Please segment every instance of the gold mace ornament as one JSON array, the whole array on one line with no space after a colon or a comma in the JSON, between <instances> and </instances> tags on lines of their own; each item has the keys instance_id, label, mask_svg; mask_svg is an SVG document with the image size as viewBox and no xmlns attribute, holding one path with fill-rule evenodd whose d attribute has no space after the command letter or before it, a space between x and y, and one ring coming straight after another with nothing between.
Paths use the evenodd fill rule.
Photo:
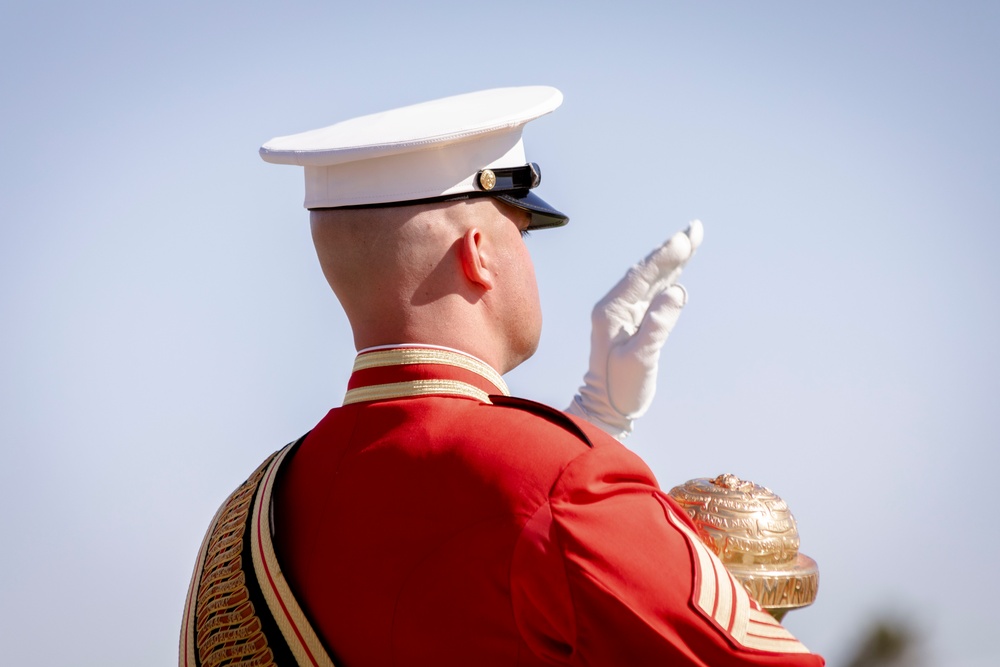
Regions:
<instances>
[{"instance_id":1,"label":"gold mace ornament","mask_svg":"<svg viewBox=\"0 0 1000 667\"><path fill-rule=\"evenodd\" d=\"M669 494L691 517L701 538L717 555L729 571L761 606L780 621L789 610L811 605L817 596L819 575L816 562L798 551L800 542L796 522L784 501L768 489L730 474L723 474L713 479L699 478L673 488Z\"/></svg>"}]
</instances>

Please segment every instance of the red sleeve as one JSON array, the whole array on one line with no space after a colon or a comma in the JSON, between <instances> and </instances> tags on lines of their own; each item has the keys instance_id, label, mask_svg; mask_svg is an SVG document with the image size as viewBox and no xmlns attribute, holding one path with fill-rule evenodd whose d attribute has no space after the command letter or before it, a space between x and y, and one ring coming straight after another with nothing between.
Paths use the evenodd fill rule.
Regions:
<instances>
[{"instance_id":1,"label":"red sleeve","mask_svg":"<svg viewBox=\"0 0 1000 667\"><path fill-rule=\"evenodd\" d=\"M756 604L694 533L684 513L658 487L650 470L638 457L618 443L603 443L572 461L552 489L548 503L542 505L526 525L516 546L510 575L514 612L521 636L537 655L556 664L583 665L663 664L726 667L733 665L823 666L824 660L809 651Z\"/></svg>"}]
</instances>

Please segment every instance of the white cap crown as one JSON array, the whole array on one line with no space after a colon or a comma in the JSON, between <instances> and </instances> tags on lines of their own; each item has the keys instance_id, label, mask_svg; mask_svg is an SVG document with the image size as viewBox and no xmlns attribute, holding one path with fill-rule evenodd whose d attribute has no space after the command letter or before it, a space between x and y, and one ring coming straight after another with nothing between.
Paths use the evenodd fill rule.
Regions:
<instances>
[{"instance_id":1,"label":"white cap crown","mask_svg":"<svg viewBox=\"0 0 1000 667\"><path fill-rule=\"evenodd\" d=\"M562 103L562 93L548 85L492 89L450 97L347 120L324 128L273 139L260 147L261 158L272 163L305 166L306 191L305 208L313 209L412 201L479 191L477 176L481 170L521 167L527 163L521 137L524 124L556 109Z\"/></svg>"}]
</instances>

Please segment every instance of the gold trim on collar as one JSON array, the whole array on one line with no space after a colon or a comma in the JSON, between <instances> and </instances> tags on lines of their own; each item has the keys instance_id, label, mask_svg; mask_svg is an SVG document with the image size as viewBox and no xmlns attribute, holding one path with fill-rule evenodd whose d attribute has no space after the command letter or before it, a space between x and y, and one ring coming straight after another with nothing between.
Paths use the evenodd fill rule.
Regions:
<instances>
[{"instance_id":1,"label":"gold trim on collar","mask_svg":"<svg viewBox=\"0 0 1000 667\"><path fill-rule=\"evenodd\" d=\"M406 397L429 395L454 395L472 398L484 403L491 403L486 392L462 381L439 379L425 379L361 387L349 390L345 396L344 405L366 401L382 400Z\"/></svg>"},{"instance_id":2,"label":"gold trim on collar","mask_svg":"<svg viewBox=\"0 0 1000 667\"><path fill-rule=\"evenodd\" d=\"M353 372L378 367L419 364L442 364L456 367L476 373L492 383L504 396L510 396L509 390L500 374L486 363L469 355L448 350L423 348L395 348L364 353L357 356L354 364ZM486 392L480 392L485 396Z\"/></svg>"}]
</instances>

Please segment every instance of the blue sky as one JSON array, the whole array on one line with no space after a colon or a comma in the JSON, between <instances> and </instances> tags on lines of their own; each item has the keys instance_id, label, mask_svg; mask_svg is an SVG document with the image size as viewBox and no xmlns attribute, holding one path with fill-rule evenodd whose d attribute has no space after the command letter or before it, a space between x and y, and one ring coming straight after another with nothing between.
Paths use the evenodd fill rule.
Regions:
<instances>
[{"instance_id":1,"label":"blue sky","mask_svg":"<svg viewBox=\"0 0 1000 667\"><path fill-rule=\"evenodd\" d=\"M183 598L198 543L215 507L268 453L307 430L341 399L354 352L347 324L323 281L310 246L300 170L264 164L255 153L263 141L386 108L499 85L548 84L564 91L563 107L526 128L525 148L546 174L540 194L573 218L568 228L531 235L546 321L538 355L507 377L514 393L561 406L569 402L586 366L590 308L631 263L696 216L704 221L707 239L683 278L691 299L663 355L657 400L628 443L648 461L664 487L727 470L769 486L788 501L800 524L803 550L821 565L820 599L786 621L799 638L837 665L870 619L895 614L918 628L929 661L959 667L992 664L992 603L1000 594L992 568L1000 547L990 474L1000 463L998 265L993 256L1000 240L1000 8L989 2L775 3L599 3L514 0L506 3L37 2L0 5L0 217L0 410L4 431L0 487L8 534L0 561L0 639L12 664L172 665Z\"/></svg>"}]
</instances>

